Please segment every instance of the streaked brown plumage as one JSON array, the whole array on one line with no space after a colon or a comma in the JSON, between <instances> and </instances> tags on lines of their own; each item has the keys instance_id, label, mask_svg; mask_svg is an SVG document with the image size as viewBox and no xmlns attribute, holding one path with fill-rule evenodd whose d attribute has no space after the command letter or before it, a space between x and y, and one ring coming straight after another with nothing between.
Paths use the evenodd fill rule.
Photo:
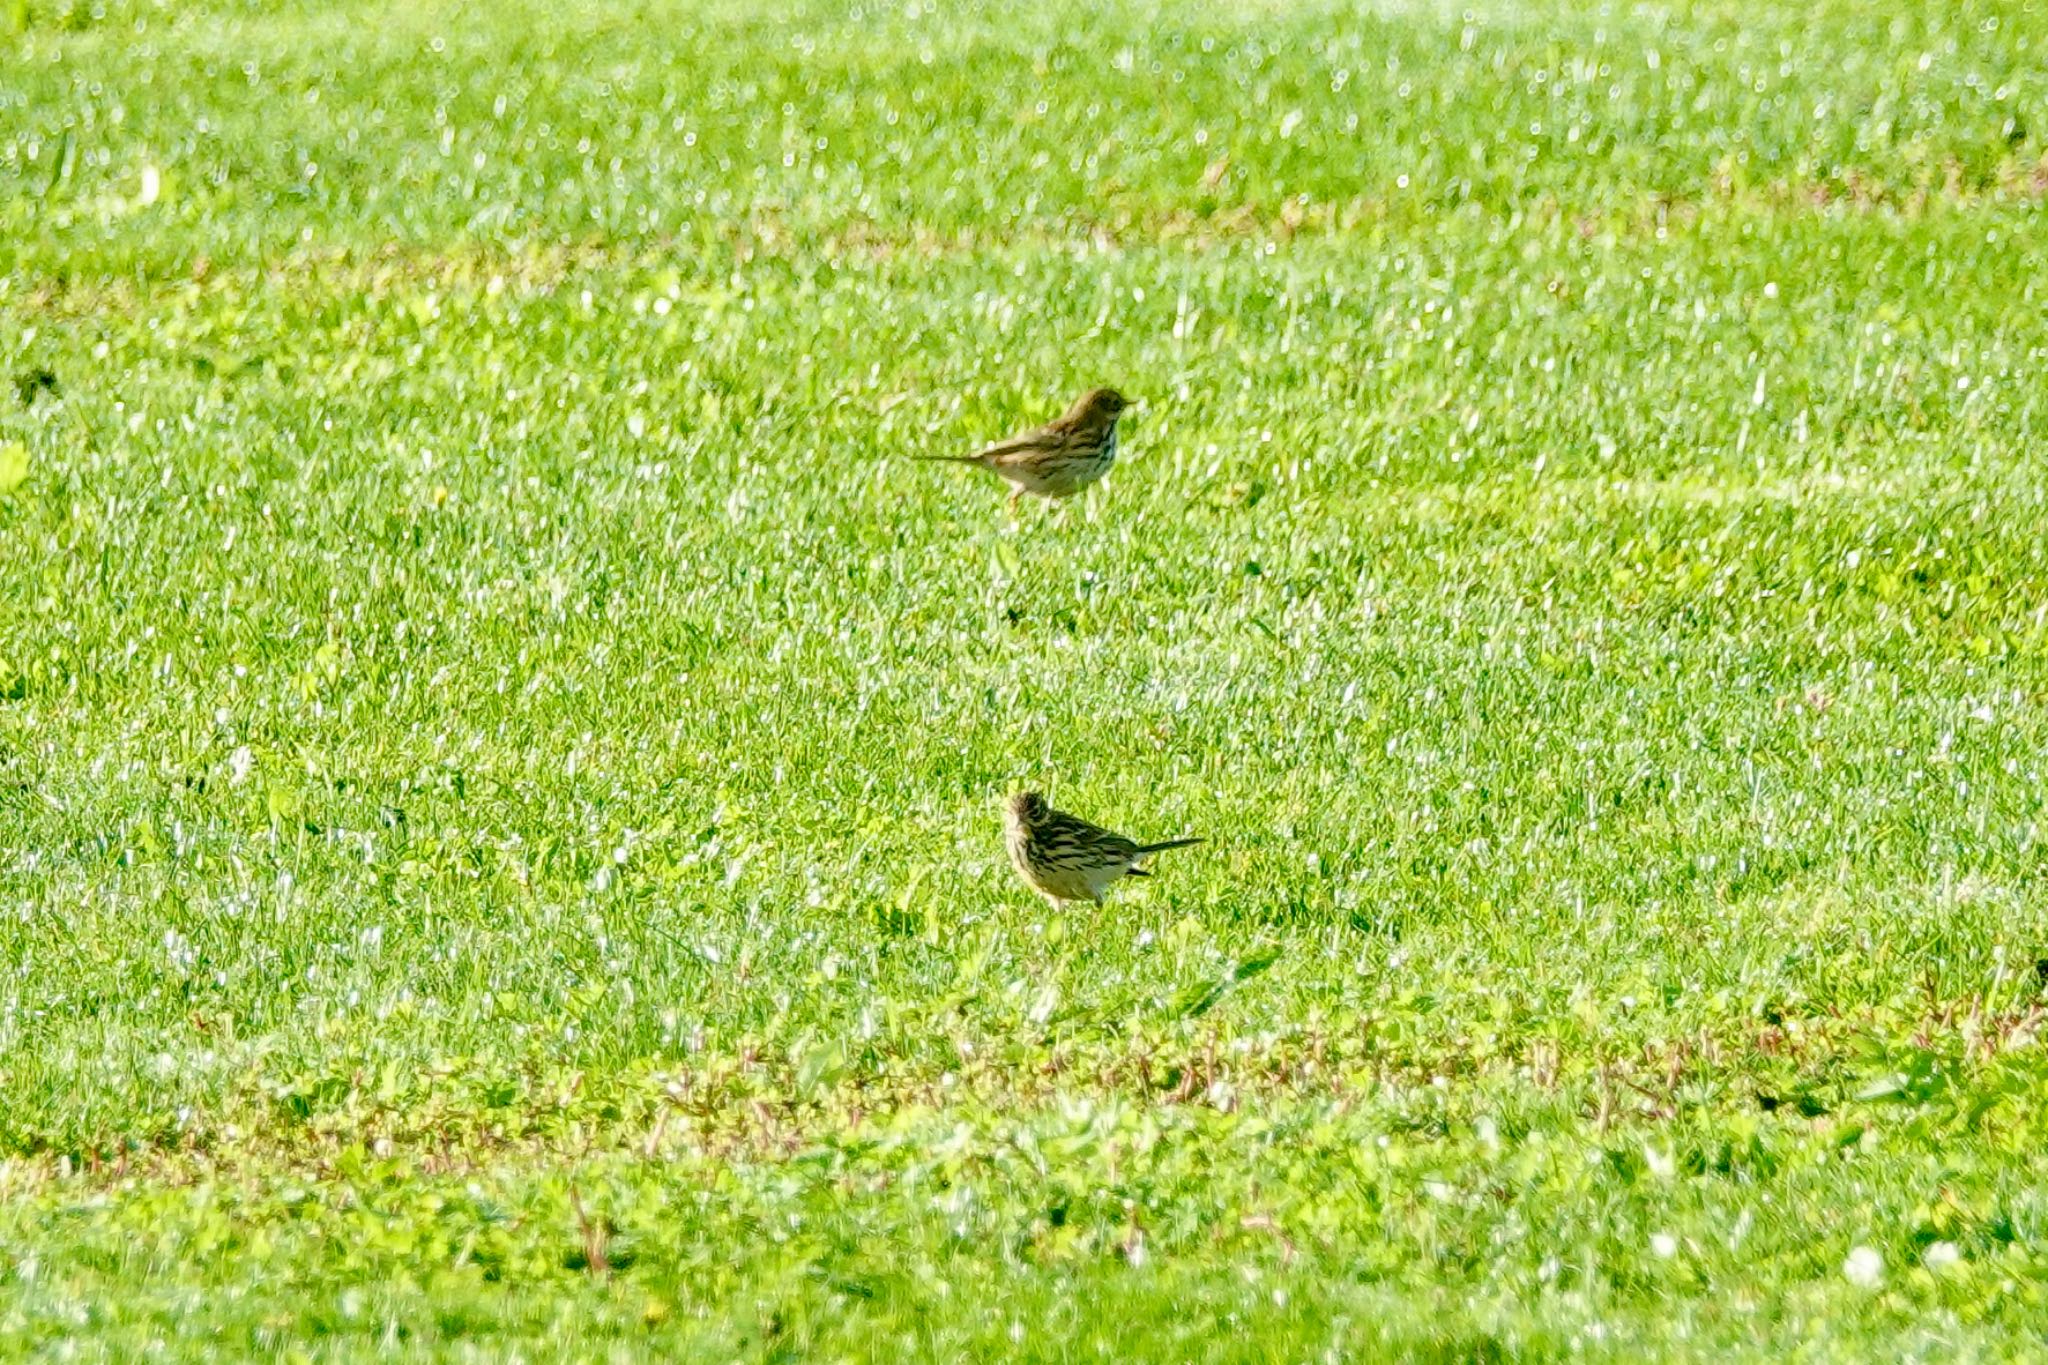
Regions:
<instances>
[{"instance_id":1,"label":"streaked brown plumage","mask_svg":"<svg viewBox=\"0 0 2048 1365\"><path fill-rule=\"evenodd\" d=\"M1102 478L1111 468L1117 452L1117 421L1129 404L1114 388L1095 388L1080 397L1061 417L1033 430L965 456L927 456L923 459L978 465L993 472L1011 486L1011 505L1024 493L1055 500L1070 497Z\"/></svg>"},{"instance_id":2,"label":"streaked brown plumage","mask_svg":"<svg viewBox=\"0 0 2048 1365\"><path fill-rule=\"evenodd\" d=\"M1054 810L1040 794L1026 791L1009 797L1005 809L1005 832L1007 852L1022 877L1034 889L1054 902L1084 900L1100 904L1104 890L1126 875L1150 875L1136 864L1144 855L1203 842L1198 838L1184 838L1142 845L1065 812Z\"/></svg>"}]
</instances>

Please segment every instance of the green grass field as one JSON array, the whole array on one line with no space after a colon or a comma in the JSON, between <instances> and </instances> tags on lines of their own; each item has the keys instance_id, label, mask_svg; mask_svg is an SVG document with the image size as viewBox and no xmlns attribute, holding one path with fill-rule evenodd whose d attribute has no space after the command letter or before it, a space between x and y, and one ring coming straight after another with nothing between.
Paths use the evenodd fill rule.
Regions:
<instances>
[{"instance_id":1,"label":"green grass field","mask_svg":"<svg viewBox=\"0 0 2048 1365\"><path fill-rule=\"evenodd\" d=\"M2048 1354L2048 475L2048 9L2038 0L1870 3L1075 3L513 4L0 0L0 1352L60 1356L930 1359L2039 1359ZM1021 785L1138 836L1208 835L1096 910L1052 914L1003 861L998 801ZM1107 485L1011 519L985 474L921 463L1039 422L1095 382L1143 399Z\"/></svg>"}]
</instances>

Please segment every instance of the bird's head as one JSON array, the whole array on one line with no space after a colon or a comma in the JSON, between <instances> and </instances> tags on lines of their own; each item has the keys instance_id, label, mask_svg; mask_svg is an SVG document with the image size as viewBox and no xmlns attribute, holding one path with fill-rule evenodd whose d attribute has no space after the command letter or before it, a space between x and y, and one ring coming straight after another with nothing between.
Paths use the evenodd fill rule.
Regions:
<instances>
[{"instance_id":1,"label":"bird's head","mask_svg":"<svg viewBox=\"0 0 2048 1365\"><path fill-rule=\"evenodd\" d=\"M1090 390L1078 399L1069 415L1076 418L1112 423L1130 406L1130 402L1114 388L1100 387Z\"/></svg>"},{"instance_id":2,"label":"bird's head","mask_svg":"<svg viewBox=\"0 0 2048 1365\"><path fill-rule=\"evenodd\" d=\"M1009 822L1019 827L1030 828L1042 823L1050 813L1050 808L1043 796L1035 792L1019 792L1008 796L1006 803L1006 816Z\"/></svg>"}]
</instances>

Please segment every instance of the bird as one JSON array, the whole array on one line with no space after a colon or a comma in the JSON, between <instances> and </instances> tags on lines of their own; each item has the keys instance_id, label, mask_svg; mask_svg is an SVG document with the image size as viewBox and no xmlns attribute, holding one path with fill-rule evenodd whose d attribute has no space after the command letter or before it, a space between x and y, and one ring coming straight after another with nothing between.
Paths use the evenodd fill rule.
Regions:
<instances>
[{"instance_id":1,"label":"bird","mask_svg":"<svg viewBox=\"0 0 2048 1365\"><path fill-rule=\"evenodd\" d=\"M1117 422L1130 403L1115 388L1097 387L1082 395L1063 415L1039 427L969 455L927 455L919 459L975 465L990 470L1011 486L1010 509L1026 493L1051 500L1067 499L1097 481L1110 470L1117 452Z\"/></svg>"},{"instance_id":2,"label":"bird","mask_svg":"<svg viewBox=\"0 0 2048 1365\"><path fill-rule=\"evenodd\" d=\"M1199 838L1181 838L1143 845L1065 812L1054 809L1040 793L1026 791L1008 797L1005 807L1005 840L1010 859L1026 883L1057 906L1060 902L1085 900L1100 905L1104 890L1125 876L1150 875L1137 864L1145 855L1204 842Z\"/></svg>"}]
</instances>

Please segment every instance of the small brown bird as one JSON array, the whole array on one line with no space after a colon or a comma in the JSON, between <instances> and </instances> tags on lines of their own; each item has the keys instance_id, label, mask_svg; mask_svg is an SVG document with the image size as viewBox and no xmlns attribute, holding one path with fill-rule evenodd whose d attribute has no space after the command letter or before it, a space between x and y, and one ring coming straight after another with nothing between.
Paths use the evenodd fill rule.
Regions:
<instances>
[{"instance_id":1,"label":"small brown bird","mask_svg":"<svg viewBox=\"0 0 2048 1365\"><path fill-rule=\"evenodd\" d=\"M1054 808L1036 791L1009 796L1005 810L1005 839L1010 859L1029 886L1054 902L1085 900L1100 904L1104 890L1123 877L1150 875L1136 864L1145 854L1202 843L1200 838L1184 838L1142 845Z\"/></svg>"},{"instance_id":2,"label":"small brown bird","mask_svg":"<svg viewBox=\"0 0 2048 1365\"><path fill-rule=\"evenodd\" d=\"M1103 477L1113 465L1117 450L1117 421L1129 404L1116 390L1104 387L1085 392L1062 416L1038 428L967 456L926 456L922 459L978 465L991 471L1011 486L1011 508L1024 493L1055 500L1072 496Z\"/></svg>"}]
</instances>

